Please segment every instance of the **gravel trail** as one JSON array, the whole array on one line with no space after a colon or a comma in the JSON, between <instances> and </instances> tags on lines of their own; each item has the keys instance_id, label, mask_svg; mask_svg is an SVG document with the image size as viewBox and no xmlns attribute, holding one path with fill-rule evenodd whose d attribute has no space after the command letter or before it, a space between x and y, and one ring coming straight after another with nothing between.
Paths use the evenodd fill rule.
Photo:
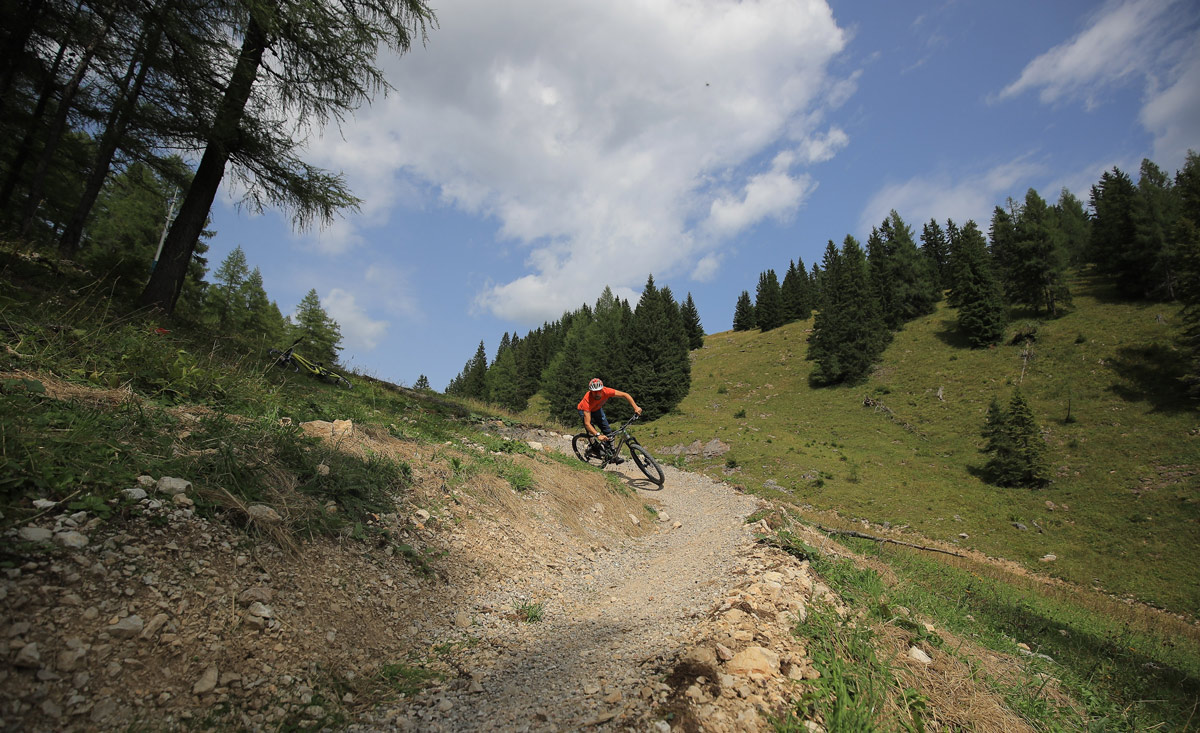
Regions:
<instances>
[{"instance_id":1,"label":"gravel trail","mask_svg":"<svg viewBox=\"0 0 1200 733\"><path fill-rule=\"evenodd\" d=\"M746 571L740 569L753 539L744 519L757 507L756 499L703 476L667 467L664 489L651 491L632 461L616 467L643 496L656 500L668 517L656 533L598 552L564 558L562 573L531 585L498 582L497 589L478 601L471 628L456 630L466 649L458 660L463 676L418 697L407 707L381 711L366 725L422 731L511 730L570 730L585 726L618 730L644 706L656 681L652 663L677 651L684 635ZM522 599L545 599L541 622L514 623L513 606Z\"/></svg>"}]
</instances>

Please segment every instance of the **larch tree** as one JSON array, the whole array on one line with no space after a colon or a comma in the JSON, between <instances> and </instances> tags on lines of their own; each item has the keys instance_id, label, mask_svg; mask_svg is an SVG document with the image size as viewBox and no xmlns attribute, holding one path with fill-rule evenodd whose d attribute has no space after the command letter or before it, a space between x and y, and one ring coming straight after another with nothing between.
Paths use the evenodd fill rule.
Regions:
<instances>
[{"instance_id":1,"label":"larch tree","mask_svg":"<svg viewBox=\"0 0 1200 733\"><path fill-rule=\"evenodd\" d=\"M140 298L142 305L173 311L190 257L228 165L232 162L234 175L246 185L248 205L256 211L271 203L295 210L297 227L305 227L315 219L328 220L339 210L356 207L358 202L338 176L304 163L297 154L301 143L285 134L299 123L320 124L338 120L388 85L375 56L383 45L401 54L434 22L432 11L420 0L337 0L319 3L283 3L271 0L236 5L234 34L241 42L213 113L200 162L164 244L161 260ZM277 124L271 113L288 120L288 125Z\"/></svg>"},{"instance_id":2,"label":"larch tree","mask_svg":"<svg viewBox=\"0 0 1200 733\"><path fill-rule=\"evenodd\" d=\"M322 308L316 289L310 289L298 305L295 322L291 329L290 339L301 339L301 351L313 361L329 365L336 364L342 336L339 324Z\"/></svg>"}]
</instances>

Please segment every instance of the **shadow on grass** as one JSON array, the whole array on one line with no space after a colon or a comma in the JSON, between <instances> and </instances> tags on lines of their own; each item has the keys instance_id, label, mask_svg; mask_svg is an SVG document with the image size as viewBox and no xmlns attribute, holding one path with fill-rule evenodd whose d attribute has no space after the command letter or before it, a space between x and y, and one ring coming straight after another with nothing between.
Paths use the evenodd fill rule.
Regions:
<instances>
[{"instance_id":1,"label":"shadow on grass","mask_svg":"<svg viewBox=\"0 0 1200 733\"><path fill-rule=\"evenodd\" d=\"M1181 413L1194 409L1196 403L1187 396L1181 379L1186 372L1187 362L1184 354L1165 345L1156 343L1146 346L1132 346L1119 349L1115 355L1105 362L1120 380L1108 387L1112 393L1129 402L1145 402L1150 404L1153 411L1167 413Z\"/></svg>"},{"instance_id":2,"label":"shadow on grass","mask_svg":"<svg viewBox=\"0 0 1200 733\"><path fill-rule=\"evenodd\" d=\"M953 348L966 349L972 348L971 344L967 337L958 327L956 319L943 319L941 322L942 329L934 332L934 336L945 344Z\"/></svg>"}]
</instances>

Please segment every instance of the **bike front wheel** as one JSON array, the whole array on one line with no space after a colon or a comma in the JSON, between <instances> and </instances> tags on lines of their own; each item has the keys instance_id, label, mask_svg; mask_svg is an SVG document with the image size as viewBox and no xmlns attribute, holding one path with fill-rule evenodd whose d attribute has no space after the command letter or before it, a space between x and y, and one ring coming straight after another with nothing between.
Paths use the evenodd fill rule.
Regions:
<instances>
[{"instance_id":1,"label":"bike front wheel","mask_svg":"<svg viewBox=\"0 0 1200 733\"><path fill-rule=\"evenodd\" d=\"M599 447L589 434L585 432L574 436L572 440L572 445L575 455L582 461L591 465L600 467L604 465L605 461Z\"/></svg>"},{"instance_id":2,"label":"bike front wheel","mask_svg":"<svg viewBox=\"0 0 1200 733\"><path fill-rule=\"evenodd\" d=\"M664 483L665 477L663 470L656 460L639 444L635 443L631 443L628 447L635 463L645 476L652 482L661 487Z\"/></svg>"}]
</instances>

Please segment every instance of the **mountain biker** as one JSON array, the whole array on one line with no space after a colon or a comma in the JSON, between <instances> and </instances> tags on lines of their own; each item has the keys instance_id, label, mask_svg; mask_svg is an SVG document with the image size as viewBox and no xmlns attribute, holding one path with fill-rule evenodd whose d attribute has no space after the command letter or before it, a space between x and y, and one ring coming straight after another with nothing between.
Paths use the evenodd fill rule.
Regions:
<instances>
[{"instance_id":1,"label":"mountain biker","mask_svg":"<svg viewBox=\"0 0 1200 733\"><path fill-rule=\"evenodd\" d=\"M580 415L583 421L586 432L597 437L601 441L608 441L611 430L602 406L610 399L614 397L621 397L628 401L637 415L641 415L642 411L630 394L604 386L602 381L598 378L593 378L588 385L588 390L577 406ZM623 463L623 458L616 456L611 459L613 463ZM599 430L592 424L597 418L599 422Z\"/></svg>"}]
</instances>

